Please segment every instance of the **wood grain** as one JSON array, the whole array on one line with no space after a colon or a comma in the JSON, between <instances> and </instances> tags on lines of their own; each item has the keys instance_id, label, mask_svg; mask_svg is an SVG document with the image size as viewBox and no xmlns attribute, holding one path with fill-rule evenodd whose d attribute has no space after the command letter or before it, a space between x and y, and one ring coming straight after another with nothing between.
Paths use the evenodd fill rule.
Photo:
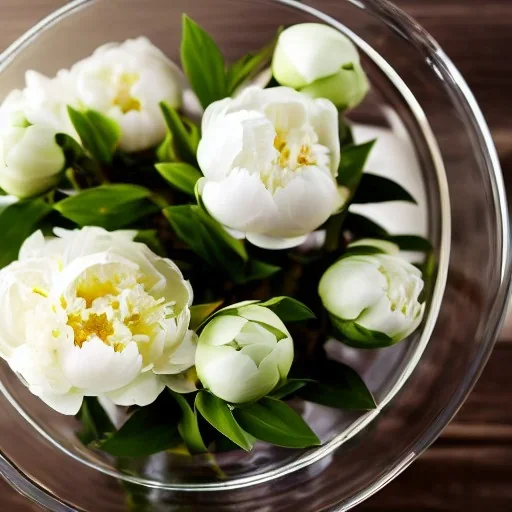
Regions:
<instances>
[{"instance_id":1,"label":"wood grain","mask_svg":"<svg viewBox=\"0 0 512 512\"><path fill-rule=\"evenodd\" d=\"M416 463L378 494L359 507L361 511L425 512L480 511L488 509L494 512L506 512L512 510L512 414L509 379L512 359L512 320L505 328L504 334L477 386L455 419L442 436ZM489 123L501 159L506 183L512 188L512 103L509 98L512 87L512 59L510 55L512 44L512 0L394 0L397 4L406 10L434 35L468 81ZM0 50L5 47L42 17L65 3L61 0L0 0ZM27 502L8 487L4 482L0 481L0 510L11 512L36 510L35 506Z\"/></svg>"}]
</instances>

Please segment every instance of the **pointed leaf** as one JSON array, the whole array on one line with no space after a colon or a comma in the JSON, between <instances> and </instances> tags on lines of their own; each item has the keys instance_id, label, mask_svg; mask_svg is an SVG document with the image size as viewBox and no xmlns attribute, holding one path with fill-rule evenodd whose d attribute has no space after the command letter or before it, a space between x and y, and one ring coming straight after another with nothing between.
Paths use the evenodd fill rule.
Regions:
<instances>
[{"instance_id":1,"label":"pointed leaf","mask_svg":"<svg viewBox=\"0 0 512 512\"><path fill-rule=\"evenodd\" d=\"M68 113L72 123L78 134L85 149L96 159L102 162L110 163L121 138L121 130L118 124L113 120L94 110L88 110L81 112L68 105Z\"/></svg>"},{"instance_id":2,"label":"pointed leaf","mask_svg":"<svg viewBox=\"0 0 512 512\"><path fill-rule=\"evenodd\" d=\"M356 190L363 174L365 165L371 151L376 141L373 140L366 143L358 145L352 144L344 147L341 152L340 159L340 163L338 171L337 181L339 185L346 187L352 192Z\"/></svg>"},{"instance_id":3,"label":"pointed leaf","mask_svg":"<svg viewBox=\"0 0 512 512\"><path fill-rule=\"evenodd\" d=\"M206 421L225 436L246 451L250 451L254 443L252 436L248 435L240 426L235 419L231 410L227 403L211 394L206 391L199 391L196 397L195 404L197 409Z\"/></svg>"},{"instance_id":4,"label":"pointed leaf","mask_svg":"<svg viewBox=\"0 0 512 512\"><path fill-rule=\"evenodd\" d=\"M191 132L187 126L186 122L181 118L177 111L165 102L161 102L160 107L169 131L172 136L169 140L169 146L164 148L160 147L159 152L159 156L164 156L164 151L169 152L169 157L176 156L171 150L176 150L181 158L188 163L195 165L197 161L196 155L198 142L196 132Z\"/></svg>"},{"instance_id":5,"label":"pointed leaf","mask_svg":"<svg viewBox=\"0 0 512 512\"><path fill-rule=\"evenodd\" d=\"M416 200L399 184L387 178L369 173L363 173L359 186L355 194L352 202L356 204L369 203L377 203L391 201L403 201L410 202L417 204Z\"/></svg>"},{"instance_id":6,"label":"pointed leaf","mask_svg":"<svg viewBox=\"0 0 512 512\"><path fill-rule=\"evenodd\" d=\"M194 167L188 164L179 162L174 162L172 163L160 163L155 165L157 170L167 182L171 184L175 188L193 197L195 196L195 187L196 183L203 175Z\"/></svg>"},{"instance_id":7,"label":"pointed leaf","mask_svg":"<svg viewBox=\"0 0 512 512\"><path fill-rule=\"evenodd\" d=\"M152 203L146 200L152 193L144 187L128 184L112 184L85 190L75 195L62 200L54 205L54 209L61 213L65 217L82 226L94 225L103 227L109 230L115 230L126 226L145 216L158 211L158 207Z\"/></svg>"},{"instance_id":8,"label":"pointed leaf","mask_svg":"<svg viewBox=\"0 0 512 512\"><path fill-rule=\"evenodd\" d=\"M313 446L317 446L321 444L320 440L305 422L300 415L283 402L269 397L265 397L256 403L238 408L234 410L235 417L242 428L252 435L257 439L280 446L292 448L305 448Z\"/></svg>"},{"instance_id":9,"label":"pointed leaf","mask_svg":"<svg viewBox=\"0 0 512 512\"><path fill-rule=\"evenodd\" d=\"M4 267L16 259L17 259L20 247L27 237L33 233L37 228L40 221L53 210L42 198L28 200L20 201L10 204L0 211L0 231L2 238L0 256L0 268Z\"/></svg>"},{"instance_id":10,"label":"pointed leaf","mask_svg":"<svg viewBox=\"0 0 512 512\"><path fill-rule=\"evenodd\" d=\"M205 445L200 432L198 424L196 412L192 409L185 398L181 394L169 391L174 398L176 400L182 411L182 416L180 421L178 424L178 430L188 449L191 454L204 453L208 451Z\"/></svg>"},{"instance_id":11,"label":"pointed leaf","mask_svg":"<svg viewBox=\"0 0 512 512\"><path fill-rule=\"evenodd\" d=\"M191 318L190 323L190 329L197 330L202 323L211 315L222 305L223 301L222 300L217 302L205 304L194 305L190 307Z\"/></svg>"},{"instance_id":12,"label":"pointed leaf","mask_svg":"<svg viewBox=\"0 0 512 512\"><path fill-rule=\"evenodd\" d=\"M152 406L141 408L134 412L122 427L104 441L100 441L98 445L100 449L112 455L122 457L144 457L167 450L180 444L182 440L176 425L171 422L167 414L163 414L160 407Z\"/></svg>"},{"instance_id":13,"label":"pointed leaf","mask_svg":"<svg viewBox=\"0 0 512 512\"><path fill-rule=\"evenodd\" d=\"M390 236L388 239L389 241L394 243L399 246L401 250L405 251L409 251L428 252L432 250L432 245L430 241L420 236L414 235L397 235L395 236Z\"/></svg>"},{"instance_id":14,"label":"pointed leaf","mask_svg":"<svg viewBox=\"0 0 512 512\"><path fill-rule=\"evenodd\" d=\"M274 40L269 44L265 46L255 53L248 53L230 66L226 74L228 94L232 95L241 84L253 76L262 69L264 65L270 63L277 39L283 28L284 27L280 27Z\"/></svg>"},{"instance_id":15,"label":"pointed leaf","mask_svg":"<svg viewBox=\"0 0 512 512\"><path fill-rule=\"evenodd\" d=\"M82 426L81 430L77 435L80 440L86 445L94 441L98 441L106 436L104 435L115 431L115 428L108 416L96 397L85 397L80 410L77 416Z\"/></svg>"},{"instance_id":16,"label":"pointed leaf","mask_svg":"<svg viewBox=\"0 0 512 512\"><path fill-rule=\"evenodd\" d=\"M371 393L357 372L348 366L334 361L326 361L317 371L318 378L316 382L311 382L301 389L300 388L299 394L303 399L330 407L348 410L370 410L376 407L375 401Z\"/></svg>"},{"instance_id":17,"label":"pointed leaf","mask_svg":"<svg viewBox=\"0 0 512 512\"><path fill-rule=\"evenodd\" d=\"M315 315L311 309L301 302L290 297L282 296L280 297L275 297L267 301L260 304L260 305L272 310L284 323L289 322L293 322L307 320L316 318Z\"/></svg>"},{"instance_id":18,"label":"pointed leaf","mask_svg":"<svg viewBox=\"0 0 512 512\"><path fill-rule=\"evenodd\" d=\"M357 238L388 238L389 234L383 227L370 219L361 215L349 212L346 216L343 225L343 229L351 232Z\"/></svg>"},{"instance_id":19,"label":"pointed leaf","mask_svg":"<svg viewBox=\"0 0 512 512\"><path fill-rule=\"evenodd\" d=\"M183 14L183 27L181 47L181 61L183 69L191 85L201 104L205 108L213 102L229 96L226 81L224 59L220 50L209 34L187 16Z\"/></svg>"},{"instance_id":20,"label":"pointed leaf","mask_svg":"<svg viewBox=\"0 0 512 512\"><path fill-rule=\"evenodd\" d=\"M287 379L282 385L272 391L272 392L269 396L272 398L279 400L294 394L299 390L308 384L308 382L315 382L305 379L306 380L296 379Z\"/></svg>"}]
</instances>

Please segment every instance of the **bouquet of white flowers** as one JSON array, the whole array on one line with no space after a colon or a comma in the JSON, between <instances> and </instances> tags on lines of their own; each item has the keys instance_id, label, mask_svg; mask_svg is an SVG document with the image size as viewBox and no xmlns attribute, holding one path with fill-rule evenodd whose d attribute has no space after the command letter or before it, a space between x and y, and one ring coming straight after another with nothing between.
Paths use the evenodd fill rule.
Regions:
<instances>
[{"instance_id":1,"label":"bouquet of white flowers","mask_svg":"<svg viewBox=\"0 0 512 512\"><path fill-rule=\"evenodd\" d=\"M28 70L25 89L12 91L0 108L0 228L3 238L0 260L0 354L31 392L61 414L78 415L83 443L120 457L148 455L180 446L191 454L252 447L257 440L295 449L322 444L294 407L301 399L340 409L365 410L377 407L371 393L353 369L329 359L323 345L333 339L360 349L382 348L404 340L421 324L428 295L424 289L435 265L429 241L414 235L393 236L366 217L351 212L351 204L414 200L406 190L391 180L362 171L375 141L354 142L346 112L363 101L370 87L355 45L335 29L319 24L301 24L281 30L269 45L228 65L211 36L184 15L180 69L144 37L104 46L52 79ZM400 250L424 251L426 263L414 265L403 259ZM113 421L112 409L122 408L123 422Z\"/></svg>"}]
</instances>

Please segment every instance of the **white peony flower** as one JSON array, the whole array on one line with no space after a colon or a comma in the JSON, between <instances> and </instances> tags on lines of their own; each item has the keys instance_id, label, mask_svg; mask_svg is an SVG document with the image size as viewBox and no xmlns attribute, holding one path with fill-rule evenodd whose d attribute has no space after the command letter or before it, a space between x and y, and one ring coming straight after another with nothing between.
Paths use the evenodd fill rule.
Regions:
<instances>
[{"instance_id":1,"label":"white peony flower","mask_svg":"<svg viewBox=\"0 0 512 512\"><path fill-rule=\"evenodd\" d=\"M331 315L334 325L350 340L366 343L369 347L389 345L400 341L412 333L419 325L424 314L425 304L421 304L418 300L424 284L420 270L397 255L398 249L394 244L379 240L365 240L348 247L353 250L358 248L373 247L384 252L373 254L350 254L343 257L329 268L321 278L318 291L324 306Z\"/></svg>"},{"instance_id":2,"label":"white peony flower","mask_svg":"<svg viewBox=\"0 0 512 512\"><path fill-rule=\"evenodd\" d=\"M0 187L9 194L22 198L26 198L38 195L50 189L56 185L65 166L65 158L63 152L55 141L55 131L49 126L38 124L31 124L22 112L14 112L4 116L0 133Z\"/></svg>"},{"instance_id":3,"label":"white peony flower","mask_svg":"<svg viewBox=\"0 0 512 512\"><path fill-rule=\"evenodd\" d=\"M101 228L88 227L74 231L55 228L56 238L45 239L39 231L27 239L22 248L18 260L0 271L0 355L23 380L32 392L57 411L66 414L76 414L85 396L103 396L119 405L146 405L154 401L167 384L172 386L172 377L193 366L196 345L195 334L188 330L193 290L172 261L156 256L144 244L133 242L134 232L124 231L108 232Z\"/></svg>"},{"instance_id":4,"label":"white peony flower","mask_svg":"<svg viewBox=\"0 0 512 512\"><path fill-rule=\"evenodd\" d=\"M272 67L274 76L280 84L292 87L316 98L327 98L340 108L352 108L359 104L365 97L369 89L369 83L365 73L361 66L359 55L355 46L345 35L333 28L326 25L311 23L305 23L292 26L283 31L279 36L274 53Z\"/></svg>"},{"instance_id":5,"label":"white peony flower","mask_svg":"<svg viewBox=\"0 0 512 512\"><path fill-rule=\"evenodd\" d=\"M227 98L212 104L206 109L202 123L203 136L198 149L198 161L205 177L199 185L202 200L209 213L219 222L260 247L272 249L285 248L300 245L311 231L315 230L340 208L342 201L337 189L336 178L340 156L337 110L332 103L323 99L314 100L289 88L282 87L265 89L250 86L235 99Z\"/></svg>"},{"instance_id":6,"label":"white peony flower","mask_svg":"<svg viewBox=\"0 0 512 512\"><path fill-rule=\"evenodd\" d=\"M91 56L75 64L70 71L79 105L96 110L118 122L122 130L121 149L130 152L140 151L155 146L165 138L166 126L158 104L164 100L177 109L181 104L182 96L182 78L179 70L167 57L146 38L140 37L120 44L111 43L98 48Z\"/></svg>"},{"instance_id":7,"label":"white peony flower","mask_svg":"<svg viewBox=\"0 0 512 512\"><path fill-rule=\"evenodd\" d=\"M293 360L293 342L287 329L278 316L267 308L254 304L245 305L241 303L225 309L230 314L219 314L209 321L200 335L196 356L196 368L198 376L203 385L215 395L231 403L244 403L256 400L268 394L282 381L287 377Z\"/></svg>"},{"instance_id":8,"label":"white peony flower","mask_svg":"<svg viewBox=\"0 0 512 512\"><path fill-rule=\"evenodd\" d=\"M44 192L56 185L60 178L60 173L64 170L65 160L62 150L55 142L55 133L62 132L77 137L67 114L65 99L72 100L69 90L62 79L50 79L34 71L27 71L26 76L26 88L22 90L12 90L0 107L0 187L11 194L24 199Z\"/></svg>"}]
</instances>

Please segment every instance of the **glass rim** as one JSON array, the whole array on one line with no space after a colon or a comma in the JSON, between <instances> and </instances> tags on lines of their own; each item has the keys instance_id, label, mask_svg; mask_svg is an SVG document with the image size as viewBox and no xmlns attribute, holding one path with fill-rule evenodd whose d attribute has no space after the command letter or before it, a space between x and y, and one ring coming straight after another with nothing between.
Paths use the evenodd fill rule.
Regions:
<instances>
[{"instance_id":1,"label":"glass rim","mask_svg":"<svg viewBox=\"0 0 512 512\"><path fill-rule=\"evenodd\" d=\"M482 166L490 177L501 249L500 286L487 322L487 327L479 352L474 356L470 369L459 384L457 391L445 406L443 414L431 422L408 455L398 461L382 476L347 500L340 510L347 510L358 504L379 490L408 466L433 442L456 413L473 387L490 355L505 312L511 285L511 271L509 220L504 185L497 153L489 129L473 95L463 77L435 40L407 14L387 0L344 0L357 7L366 9L390 28L406 35L413 45L425 55L430 65L445 83L447 91L455 105L465 115L465 120L477 136L478 149L483 158ZM429 340L439 312L447 279L450 254L451 229L449 196L443 161L434 135L419 103L394 69L367 43L332 17L298 0L271 0L308 13L349 35L368 56L386 73L409 105L427 142L436 167L441 203L441 240L438 272L427 319L419 343L400 378L383 399L376 410L366 413L341 434L323 446L307 452L296 460L266 473L236 478L224 483L195 484L167 484L130 476L110 469L73 454L54 440L19 406L0 382L0 390L11 404L38 433L56 447L79 462L113 477L144 486L173 491L224 491L265 483L311 465L335 450L369 424L400 390L416 366ZM27 47L48 29L97 0L74 0L49 15L36 24L0 54L0 73ZM0 472L9 480L9 470L19 474L13 463L3 458L4 464L0 465ZM54 496L48 495L48 499L54 504L67 505ZM26 491L24 495L40 502L41 497ZM24 474L30 488L35 484Z\"/></svg>"}]
</instances>

